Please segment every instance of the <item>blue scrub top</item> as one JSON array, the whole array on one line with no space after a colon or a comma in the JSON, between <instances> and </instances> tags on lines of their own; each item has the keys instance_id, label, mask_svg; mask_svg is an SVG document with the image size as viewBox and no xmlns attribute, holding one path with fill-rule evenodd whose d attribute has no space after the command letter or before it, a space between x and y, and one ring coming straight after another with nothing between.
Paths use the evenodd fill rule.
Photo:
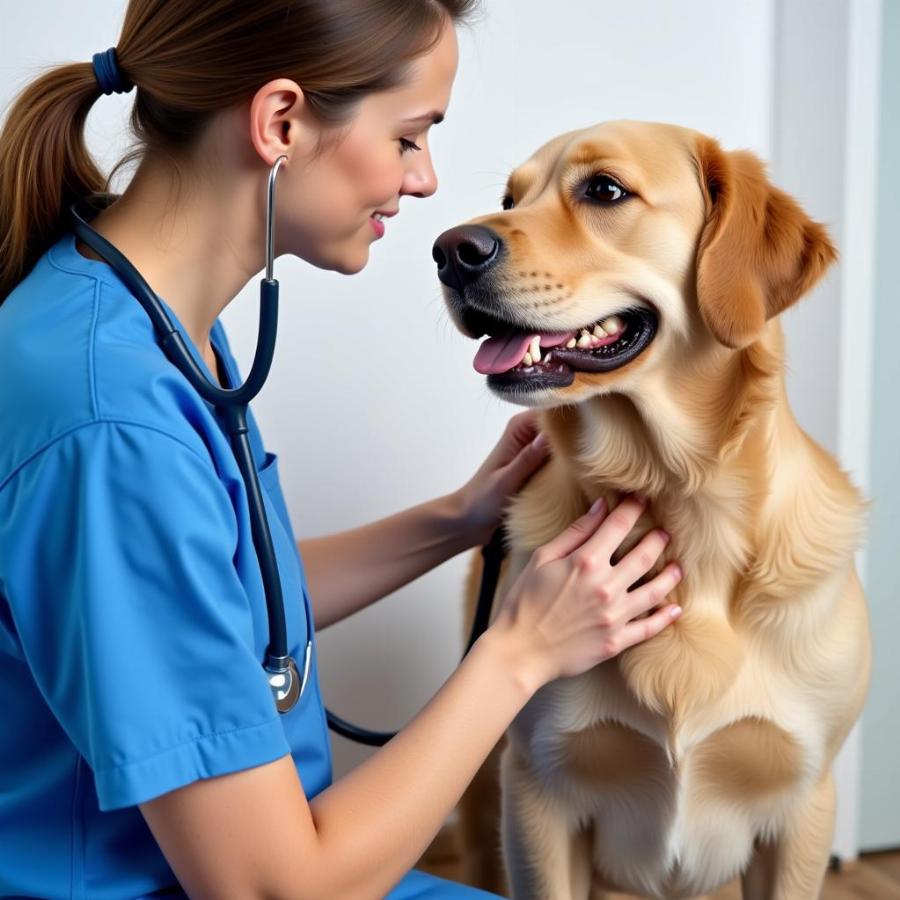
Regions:
<instances>
[{"instance_id":1,"label":"blue scrub top","mask_svg":"<svg viewBox=\"0 0 900 900\"><path fill-rule=\"evenodd\" d=\"M113 900L184 895L136 805L199 779L262 765L290 753L308 799L332 784L330 744L319 684L315 634L308 685L298 705L286 716L277 713L261 663L268 640L265 595L252 539L246 492L220 417L163 355L147 315L109 265L80 255L71 232L58 240L0 306L0 664L0 896ZM277 457L266 450L251 411L250 436L282 581L290 653L301 663L307 634L302 602L311 610L306 579L279 482ZM412 870L387 896L392 900L495 896ZM219 319L210 338L230 386L242 380ZM212 374L171 309L164 304L207 378Z\"/></svg>"}]
</instances>

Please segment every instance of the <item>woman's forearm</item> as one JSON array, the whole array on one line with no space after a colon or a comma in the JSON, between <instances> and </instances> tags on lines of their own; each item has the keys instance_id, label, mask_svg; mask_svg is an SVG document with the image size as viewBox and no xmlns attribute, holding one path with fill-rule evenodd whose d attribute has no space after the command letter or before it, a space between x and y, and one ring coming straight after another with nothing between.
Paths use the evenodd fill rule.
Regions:
<instances>
[{"instance_id":1,"label":"woman's forearm","mask_svg":"<svg viewBox=\"0 0 900 900\"><path fill-rule=\"evenodd\" d=\"M316 630L319 631L396 590L471 546L455 494L448 494L354 529L320 537L303 539L297 543L306 573Z\"/></svg>"},{"instance_id":2,"label":"woman's forearm","mask_svg":"<svg viewBox=\"0 0 900 900\"><path fill-rule=\"evenodd\" d=\"M507 727L541 684L525 671L514 645L492 627L481 636L465 659L426 706L394 738L364 762L316 796L310 804L321 846L322 872L333 873L322 896L356 899L382 897L420 858Z\"/></svg>"}]
</instances>

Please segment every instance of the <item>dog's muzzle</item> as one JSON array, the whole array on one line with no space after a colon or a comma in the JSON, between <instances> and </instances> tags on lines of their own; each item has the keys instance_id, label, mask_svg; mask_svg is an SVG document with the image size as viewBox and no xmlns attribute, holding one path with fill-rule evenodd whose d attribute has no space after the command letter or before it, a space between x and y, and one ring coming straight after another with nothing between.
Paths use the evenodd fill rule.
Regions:
<instances>
[{"instance_id":1,"label":"dog's muzzle","mask_svg":"<svg viewBox=\"0 0 900 900\"><path fill-rule=\"evenodd\" d=\"M503 242L499 235L491 229L476 225L464 225L449 229L439 236L433 246L432 256L438 267L438 276L441 282L462 295L467 287L475 283L496 264L502 254Z\"/></svg>"}]
</instances>

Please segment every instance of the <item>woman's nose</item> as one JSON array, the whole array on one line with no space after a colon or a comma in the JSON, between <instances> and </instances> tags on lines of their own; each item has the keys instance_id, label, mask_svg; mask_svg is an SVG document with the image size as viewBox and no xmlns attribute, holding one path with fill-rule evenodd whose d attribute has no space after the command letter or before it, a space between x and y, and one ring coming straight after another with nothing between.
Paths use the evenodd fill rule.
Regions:
<instances>
[{"instance_id":1,"label":"woman's nose","mask_svg":"<svg viewBox=\"0 0 900 900\"><path fill-rule=\"evenodd\" d=\"M420 161L405 175L403 193L422 198L433 195L437 191L438 181L429 153L426 159Z\"/></svg>"}]
</instances>

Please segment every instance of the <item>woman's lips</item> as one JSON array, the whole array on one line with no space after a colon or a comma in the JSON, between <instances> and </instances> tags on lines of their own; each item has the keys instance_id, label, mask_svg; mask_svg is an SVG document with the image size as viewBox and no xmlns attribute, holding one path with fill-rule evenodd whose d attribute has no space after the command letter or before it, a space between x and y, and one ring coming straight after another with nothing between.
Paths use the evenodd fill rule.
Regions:
<instances>
[{"instance_id":1,"label":"woman's lips","mask_svg":"<svg viewBox=\"0 0 900 900\"><path fill-rule=\"evenodd\" d=\"M385 230L385 226L383 222L373 217L370 217L369 220L377 237L380 238L384 236Z\"/></svg>"}]
</instances>

